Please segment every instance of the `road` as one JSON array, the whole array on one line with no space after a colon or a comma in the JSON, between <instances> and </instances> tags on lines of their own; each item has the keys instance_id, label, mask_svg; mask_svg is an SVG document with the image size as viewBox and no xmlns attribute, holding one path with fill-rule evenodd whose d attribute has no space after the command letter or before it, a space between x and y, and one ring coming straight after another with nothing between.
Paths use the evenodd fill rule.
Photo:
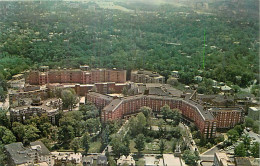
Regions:
<instances>
[{"instance_id":1,"label":"road","mask_svg":"<svg viewBox=\"0 0 260 166\"><path fill-rule=\"evenodd\" d=\"M180 123L180 127L181 127L185 130L187 131L189 139L188 137L188 139L187 143L190 149L190 150L194 151L198 151L199 152L194 140L193 141L192 135L188 126L184 124ZM190 143L193 142L193 145ZM184 139L185 141L185 136Z\"/></svg>"},{"instance_id":2,"label":"road","mask_svg":"<svg viewBox=\"0 0 260 166\"><path fill-rule=\"evenodd\" d=\"M216 151L217 153L219 150L220 149L216 146L214 147L208 151L204 152L203 155L214 155Z\"/></svg>"},{"instance_id":3,"label":"road","mask_svg":"<svg viewBox=\"0 0 260 166\"><path fill-rule=\"evenodd\" d=\"M249 135L249 137L256 139L254 140L260 143L260 135L258 138L258 134L255 133L251 131L248 132L248 131L244 129L244 133Z\"/></svg>"}]
</instances>

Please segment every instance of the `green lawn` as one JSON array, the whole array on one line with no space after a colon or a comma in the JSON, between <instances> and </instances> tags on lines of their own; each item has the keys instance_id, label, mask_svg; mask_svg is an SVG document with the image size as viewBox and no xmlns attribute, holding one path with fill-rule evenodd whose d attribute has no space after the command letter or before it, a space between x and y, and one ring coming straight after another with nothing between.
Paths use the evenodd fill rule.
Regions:
<instances>
[{"instance_id":1,"label":"green lawn","mask_svg":"<svg viewBox=\"0 0 260 166\"><path fill-rule=\"evenodd\" d=\"M90 144L90 148L88 152L91 153L96 153L100 152L101 142L99 141L95 141L97 142L91 142Z\"/></svg>"},{"instance_id":2,"label":"green lawn","mask_svg":"<svg viewBox=\"0 0 260 166\"><path fill-rule=\"evenodd\" d=\"M202 153L206 151L208 149L204 147L197 146L200 153Z\"/></svg>"}]
</instances>

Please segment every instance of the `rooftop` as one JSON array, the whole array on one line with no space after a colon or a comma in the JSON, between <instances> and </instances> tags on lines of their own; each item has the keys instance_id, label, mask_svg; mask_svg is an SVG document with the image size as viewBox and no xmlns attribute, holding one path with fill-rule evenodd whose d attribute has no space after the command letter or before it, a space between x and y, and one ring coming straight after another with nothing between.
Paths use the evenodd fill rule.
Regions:
<instances>
[{"instance_id":1,"label":"rooftop","mask_svg":"<svg viewBox=\"0 0 260 166\"><path fill-rule=\"evenodd\" d=\"M10 154L11 157L15 164L20 165L18 164L23 164L28 162L32 162L34 158L30 156L29 157L29 153L32 153L29 148L25 148L21 142L16 142L18 143L13 143L6 145L5 146L6 151Z\"/></svg>"},{"instance_id":2,"label":"rooftop","mask_svg":"<svg viewBox=\"0 0 260 166\"><path fill-rule=\"evenodd\" d=\"M253 111L260 111L260 107L248 107Z\"/></svg>"},{"instance_id":3,"label":"rooftop","mask_svg":"<svg viewBox=\"0 0 260 166\"><path fill-rule=\"evenodd\" d=\"M36 142L31 142L30 145L32 149L36 149L40 155L44 156L47 155L51 155L51 154L47 147L40 141L34 141Z\"/></svg>"},{"instance_id":4,"label":"rooftop","mask_svg":"<svg viewBox=\"0 0 260 166\"><path fill-rule=\"evenodd\" d=\"M86 95L89 96L93 96L101 98L107 100L113 100L113 97L106 95L101 94L96 92L90 92Z\"/></svg>"},{"instance_id":5,"label":"rooftop","mask_svg":"<svg viewBox=\"0 0 260 166\"><path fill-rule=\"evenodd\" d=\"M230 108L223 108L217 107L219 108L214 107L214 108L207 109L210 111L219 112L223 111L227 111L234 112L232 111L241 112L243 111L242 108L236 108L238 107L232 108L228 107Z\"/></svg>"}]
</instances>

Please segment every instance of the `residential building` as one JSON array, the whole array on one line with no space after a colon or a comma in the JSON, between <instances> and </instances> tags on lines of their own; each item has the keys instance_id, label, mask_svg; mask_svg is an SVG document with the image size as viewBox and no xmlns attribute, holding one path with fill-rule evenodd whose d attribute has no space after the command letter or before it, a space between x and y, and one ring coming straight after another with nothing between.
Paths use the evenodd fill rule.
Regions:
<instances>
[{"instance_id":1,"label":"residential building","mask_svg":"<svg viewBox=\"0 0 260 166\"><path fill-rule=\"evenodd\" d=\"M51 83L72 83L87 84L91 84L101 82L108 82L125 83L126 81L126 71L124 70L110 69L90 69L89 71L89 68L85 66L81 66L81 69L50 69L46 66L44 66L39 69L41 70L34 71L30 71L30 72L26 78L26 83L28 83L31 85L43 85Z\"/></svg>"},{"instance_id":2,"label":"residential building","mask_svg":"<svg viewBox=\"0 0 260 166\"><path fill-rule=\"evenodd\" d=\"M89 102L93 103L98 109L102 109L107 105L113 100L113 97L106 95L101 94L99 93L93 92L89 92L86 96L86 101Z\"/></svg>"},{"instance_id":3,"label":"residential building","mask_svg":"<svg viewBox=\"0 0 260 166\"><path fill-rule=\"evenodd\" d=\"M112 98L107 96L96 93L89 93L87 96L88 101L93 103L100 109L102 109L101 116L101 120L105 122L111 120L126 118L132 115L138 113L139 109L144 106L150 107L154 112L159 112L162 107L167 104L172 109L176 108L180 110L183 116L183 120L195 123L199 130L206 138L210 138L215 137L216 129L220 129L231 128L240 123L244 121L244 112L242 108L238 107L210 107L196 97L196 91L192 90L187 90L185 94L174 95L175 90L167 89L162 92L168 92L163 95L159 94L142 94L133 96Z\"/></svg>"},{"instance_id":4,"label":"residential building","mask_svg":"<svg viewBox=\"0 0 260 166\"><path fill-rule=\"evenodd\" d=\"M260 164L260 160L259 158L247 157L235 157L235 165L238 166L259 166Z\"/></svg>"},{"instance_id":5,"label":"residential building","mask_svg":"<svg viewBox=\"0 0 260 166\"><path fill-rule=\"evenodd\" d=\"M83 166L93 166L94 160L92 156L85 156L82 158L82 162Z\"/></svg>"},{"instance_id":6,"label":"residential building","mask_svg":"<svg viewBox=\"0 0 260 166\"><path fill-rule=\"evenodd\" d=\"M104 155L99 155L97 158L97 166L107 166L107 157Z\"/></svg>"},{"instance_id":7,"label":"residential building","mask_svg":"<svg viewBox=\"0 0 260 166\"><path fill-rule=\"evenodd\" d=\"M131 81L137 83L159 83L164 84L165 82L165 77L158 74L159 73L143 70L140 70L136 71L132 71L131 74Z\"/></svg>"},{"instance_id":8,"label":"residential building","mask_svg":"<svg viewBox=\"0 0 260 166\"><path fill-rule=\"evenodd\" d=\"M237 108L239 107L231 108L225 108L218 107L220 108L210 108L208 109L213 115L217 121L217 128L223 129L224 128L233 128L236 124L243 123L244 119L244 113L243 108Z\"/></svg>"},{"instance_id":9,"label":"residential building","mask_svg":"<svg viewBox=\"0 0 260 166\"><path fill-rule=\"evenodd\" d=\"M123 166L121 165L125 164L129 166L135 166L135 161L131 155L127 156L127 157L123 155L124 156L121 156L117 161L117 165L119 166Z\"/></svg>"},{"instance_id":10,"label":"residential building","mask_svg":"<svg viewBox=\"0 0 260 166\"><path fill-rule=\"evenodd\" d=\"M151 108L154 112L159 112L161 108L165 105L169 105L171 109L177 108L181 110L182 115L186 118L194 122L198 127L201 132L208 138L214 137L216 133L216 121L211 113L203 108L203 106L198 105L194 102L188 99L184 100L167 96L145 95L139 95L135 96L131 96L124 98L120 98L112 100L108 105L103 108L101 116L102 121L106 121L111 120L120 119L132 114L138 113L138 111L142 106L146 106Z\"/></svg>"},{"instance_id":11,"label":"residential building","mask_svg":"<svg viewBox=\"0 0 260 166\"><path fill-rule=\"evenodd\" d=\"M54 165L54 161L50 152L47 148L42 142L38 141L34 142L31 142L29 146L25 148L21 142L12 143L5 146L7 157L8 165L10 166L27 165L25 164L30 165L37 164L46 162L48 166L52 166Z\"/></svg>"},{"instance_id":12,"label":"residential building","mask_svg":"<svg viewBox=\"0 0 260 166\"><path fill-rule=\"evenodd\" d=\"M35 101L35 98L34 100L28 99L28 101L24 101L24 100L20 102L21 104L20 106L12 108L11 107L9 111L10 113L10 118L11 122L13 122L17 121L22 123L29 119L34 115L41 116L44 114L45 114L49 117L49 121L53 124L55 124L56 116L61 109L62 107L62 100L60 99L54 98L52 99L44 100L43 102L41 101ZM38 100L40 100L39 97Z\"/></svg>"},{"instance_id":13,"label":"residential building","mask_svg":"<svg viewBox=\"0 0 260 166\"><path fill-rule=\"evenodd\" d=\"M259 111L260 113L260 107L249 107L248 112L248 117L253 119L254 120L259 120L260 116Z\"/></svg>"},{"instance_id":14,"label":"residential building","mask_svg":"<svg viewBox=\"0 0 260 166\"><path fill-rule=\"evenodd\" d=\"M171 74L171 76L175 78L179 78L179 72L177 71L172 71Z\"/></svg>"}]
</instances>

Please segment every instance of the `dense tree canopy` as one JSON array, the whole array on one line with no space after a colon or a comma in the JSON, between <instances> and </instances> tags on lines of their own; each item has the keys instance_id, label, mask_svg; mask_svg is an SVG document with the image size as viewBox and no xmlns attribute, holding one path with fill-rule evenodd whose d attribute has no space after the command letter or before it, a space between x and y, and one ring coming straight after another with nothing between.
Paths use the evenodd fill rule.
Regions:
<instances>
[{"instance_id":1,"label":"dense tree canopy","mask_svg":"<svg viewBox=\"0 0 260 166\"><path fill-rule=\"evenodd\" d=\"M224 82L229 81L240 86L246 86L255 78L259 68L258 51L259 43L257 35L259 29L258 2L252 0L240 2L240 6L227 1L217 2L209 2L209 10L199 13L191 7L178 7L171 5L155 5L151 4L141 5L137 3L115 3L131 10L140 9L135 13L100 8L97 2L95 11L89 10L89 4L78 2L57 2L45 1L40 3L34 2L1 2L1 26L0 47L0 91L0 95L2 99L6 88L3 79L9 79L13 75L30 68L35 68L40 65L48 65L52 68L63 67L77 67L81 64L88 64L92 67L106 67L111 68L115 67L128 70L140 68L156 71L167 77L173 69L180 71L180 82L187 84L194 82L193 77L200 74L204 77ZM205 60L205 70L202 66L204 31L206 35ZM227 6L227 10L218 10L222 5ZM237 80L235 76L241 76L241 79ZM199 69L205 72L199 73ZM243 10L248 12L240 12Z\"/></svg>"}]
</instances>

